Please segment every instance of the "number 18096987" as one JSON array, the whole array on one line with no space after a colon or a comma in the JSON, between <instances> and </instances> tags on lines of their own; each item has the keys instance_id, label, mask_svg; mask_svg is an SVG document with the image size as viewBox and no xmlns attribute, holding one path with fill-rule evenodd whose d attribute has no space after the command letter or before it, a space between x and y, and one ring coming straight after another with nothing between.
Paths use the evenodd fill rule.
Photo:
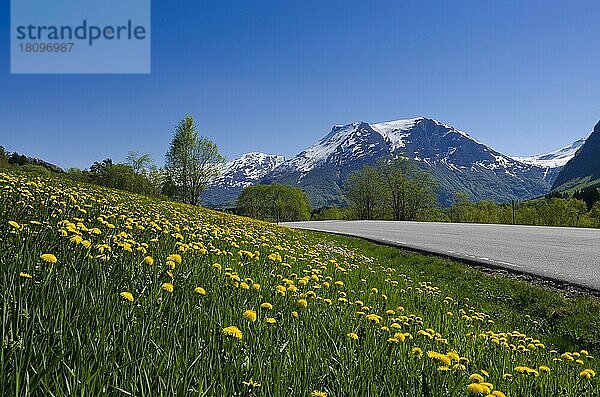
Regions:
<instances>
[{"instance_id":1,"label":"number 18096987","mask_svg":"<svg viewBox=\"0 0 600 397\"><path fill-rule=\"evenodd\" d=\"M71 52L74 46L74 43L20 43L19 46L21 52L36 53L45 52L52 53L50 52L59 53L66 53Z\"/></svg>"}]
</instances>

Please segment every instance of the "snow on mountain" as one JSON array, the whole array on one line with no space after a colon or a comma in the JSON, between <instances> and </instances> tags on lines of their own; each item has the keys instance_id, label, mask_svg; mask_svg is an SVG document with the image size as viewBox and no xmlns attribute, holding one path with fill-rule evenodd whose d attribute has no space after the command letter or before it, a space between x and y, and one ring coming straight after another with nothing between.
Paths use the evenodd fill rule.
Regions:
<instances>
[{"instance_id":1,"label":"snow on mountain","mask_svg":"<svg viewBox=\"0 0 600 397\"><path fill-rule=\"evenodd\" d=\"M520 157L522 156L513 156L512 158L518 161L544 168L552 168L563 167L568 161L574 157L577 151L585 142L587 138L582 138L568 146L549 153L537 155Z\"/></svg>"},{"instance_id":2,"label":"snow on mountain","mask_svg":"<svg viewBox=\"0 0 600 397\"><path fill-rule=\"evenodd\" d=\"M267 174L285 161L284 157L279 155L275 155L258 152L252 152L241 155L240 157L226 163L221 171L221 175L212 182L211 185L238 187L244 187L257 182Z\"/></svg>"},{"instance_id":3,"label":"snow on mountain","mask_svg":"<svg viewBox=\"0 0 600 397\"><path fill-rule=\"evenodd\" d=\"M479 144L480 143L471 137L465 132L458 130L453 127L433 119L428 119L424 117L418 117L416 118L396 120L386 122L370 124L372 128L379 133L390 143L392 151L395 151L406 146L405 139L411 136L411 131L415 126L424 121L427 120L446 129L448 133L453 133L461 135Z\"/></svg>"},{"instance_id":4,"label":"snow on mountain","mask_svg":"<svg viewBox=\"0 0 600 397\"><path fill-rule=\"evenodd\" d=\"M440 121L424 117L418 117L370 124L361 121L343 125L334 125L330 132L320 140L290 159L284 160L282 156L268 155L261 153L249 153L225 165L222 175L214 181L204 195L204 204L211 206L231 206L243 188L256 183L281 183L299 186L307 193L313 207L345 204L344 186L347 176L367 165L375 165L380 158L405 156L413 160L418 166L431 172L439 182L439 198L443 205L451 204L454 193L463 192L476 200L508 201L514 199L526 199L546 194L561 168L585 141L581 139L568 147L544 155L525 157L513 157L507 156L481 143L466 133Z\"/></svg>"},{"instance_id":5,"label":"snow on mountain","mask_svg":"<svg viewBox=\"0 0 600 397\"><path fill-rule=\"evenodd\" d=\"M319 165L331 160L339 162L344 155L352 156L355 160L367 155L369 150L377 146L378 142L372 142L370 138L375 133L368 124L363 122L355 122L347 125L336 125L332 128L331 132L319 141L285 163L286 168L291 168L298 171L303 175L307 173Z\"/></svg>"},{"instance_id":6,"label":"snow on mountain","mask_svg":"<svg viewBox=\"0 0 600 397\"><path fill-rule=\"evenodd\" d=\"M348 174L367 165L374 165L380 158L392 156L406 156L414 160L419 166L432 172L440 183L440 201L446 205L452 200L453 194L460 191L469 194L474 200L489 199L499 201L528 198L543 194L547 191L550 183L542 168L521 162L487 147L466 133L439 121L421 117L370 124L358 122L345 125L336 125L324 138L281 165L265 176L261 183L271 183L275 182L299 185L309 196L313 207L344 203L343 185Z\"/></svg>"},{"instance_id":7,"label":"snow on mountain","mask_svg":"<svg viewBox=\"0 0 600 397\"><path fill-rule=\"evenodd\" d=\"M222 168L221 175L212 181L202 195L202 203L207 206L212 207L224 207L233 206L239 194L243 188L257 183L266 175L282 164L286 159L280 155L267 154L259 152L251 152L243 155L238 158L228 162Z\"/></svg>"}]
</instances>

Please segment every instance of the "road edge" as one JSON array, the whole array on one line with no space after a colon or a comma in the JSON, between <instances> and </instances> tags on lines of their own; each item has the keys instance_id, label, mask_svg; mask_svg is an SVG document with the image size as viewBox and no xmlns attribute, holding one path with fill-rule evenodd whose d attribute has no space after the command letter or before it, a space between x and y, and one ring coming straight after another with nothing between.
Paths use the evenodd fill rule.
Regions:
<instances>
[{"instance_id":1,"label":"road edge","mask_svg":"<svg viewBox=\"0 0 600 397\"><path fill-rule=\"evenodd\" d=\"M282 226L292 229L322 233L355 238L385 246L399 248L407 251L421 254L427 256L432 256L450 260L457 261L489 275L511 278L526 282L539 287L551 289L561 293L567 297L578 295L586 295L600 298L600 290L563 280L547 276L537 274L502 265L492 261L460 254L434 250L429 250L390 240L359 236L348 233L289 226L284 224Z\"/></svg>"}]
</instances>

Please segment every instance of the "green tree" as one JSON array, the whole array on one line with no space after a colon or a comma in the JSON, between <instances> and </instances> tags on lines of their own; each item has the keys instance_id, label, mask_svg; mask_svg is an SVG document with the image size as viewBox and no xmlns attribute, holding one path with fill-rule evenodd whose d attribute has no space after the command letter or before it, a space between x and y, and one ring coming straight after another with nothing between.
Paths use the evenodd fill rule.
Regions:
<instances>
[{"instance_id":1,"label":"green tree","mask_svg":"<svg viewBox=\"0 0 600 397\"><path fill-rule=\"evenodd\" d=\"M84 171L78 168L73 167L66 170L65 175L68 179L70 179L74 181L83 182L88 182L89 178L87 172Z\"/></svg>"},{"instance_id":2,"label":"green tree","mask_svg":"<svg viewBox=\"0 0 600 397\"><path fill-rule=\"evenodd\" d=\"M112 159L108 158L100 162L95 162L90 166L89 171L89 177L91 182L99 185L106 186L107 180L108 170L113 164Z\"/></svg>"},{"instance_id":3,"label":"green tree","mask_svg":"<svg viewBox=\"0 0 600 397\"><path fill-rule=\"evenodd\" d=\"M140 155L135 151L129 151L126 159L126 163L133 168L134 172L138 174L141 173L145 173L153 166L153 161L151 155L147 153Z\"/></svg>"},{"instance_id":4,"label":"green tree","mask_svg":"<svg viewBox=\"0 0 600 397\"><path fill-rule=\"evenodd\" d=\"M2 146L0 146L0 167L8 167L8 157L9 157L8 153L4 147Z\"/></svg>"},{"instance_id":5,"label":"green tree","mask_svg":"<svg viewBox=\"0 0 600 397\"><path fill-rule=\"evenodd\" d=\"M466 193L462 192L457 192L454 196L453 204L451 208L451 216L452 222L469 222L471 209L470 210L471 202L469 197Z\"/></svg>"},{"instance_id":6,"label":"green tree","mask_svg":"<svg viewBox=\"0 0 600 397\"><path fill-rule=\"evenodd\" d=\"M175 191L174 198L182 202L195 205L199 204L201 191L205 190L209 181L219 175L221 166L225 159L219 153L216 144L205 137L199 136L194 119L187 114L184 119L176 126L173 138L166 156L166 163L165 170L173 185Z\"/></svg>"},{"instance_id":7,"label":"green tree","mask_svg":"<svg viewBox=\"0 0 600 397\"><path fill-rule=\"evenodd\" d=\"M136 183L135 173L132 167L128 165L124 164L115 164L107 168L105 177L104 178L103 185L109 187L134 192L136 191L135 187Z\"/></svg>"},{"instance_id":8,"label":"green tree","mask_svg":"<svg viewBox=\"0 0 600 397\"><path fill-rule=\"evenodd\" d=\"M597 201L592 208L589 213L589 216L595 220L596 222L597 227L600 227L600 201Z\"/></svg>"},{"instance_id":9,"label":"green tree","mask_svg":"<svg viewBox=\"0 0 600 397\"><path fill-rule=\"evenodd\" d=\"M347 215L345 209L335 206L331 206L327 207L323 207L313 211L311 215L311 220L336 220L345 219Z\"/></svg>"},{"instance_id":10,"label":"green tree","mask_svg":"<svg viewBox=\"0 0 600 397\"><path fill-rule=\"evenodd\" d=\"M347 178L345 185L346 198L350 201L350 205L355 215L359 219L374 219L383 212L385 201L385 187L377 170L370 166L365 166L360 170L353 173Z\"/></svg>"},{"instance_id":11,"label":"green tree","mask_svg":"<svg viewBox=\"0 0 600 397\"><path fill-rule=\"evenodd\" d=\"M543 225L548 226L577 226L579 221L579 217L587 212L586 204L583 201L575 199L553 198L549 200L545 200L538 213Z\"/></svg>"},{"instance_id":12,"label":"green tree","mask_svg":"<svg viewBox=\"0 0 600 397\"><path fill-rule=\"evenodd\" d=\"M260 185L246 187L240 194L237 201L237 209L240 214L252 217L258 219L278 221L293 221L306 220L310 219L310 204L307 196L300 188L278 184Z\"/></svg>"}]
</instances>

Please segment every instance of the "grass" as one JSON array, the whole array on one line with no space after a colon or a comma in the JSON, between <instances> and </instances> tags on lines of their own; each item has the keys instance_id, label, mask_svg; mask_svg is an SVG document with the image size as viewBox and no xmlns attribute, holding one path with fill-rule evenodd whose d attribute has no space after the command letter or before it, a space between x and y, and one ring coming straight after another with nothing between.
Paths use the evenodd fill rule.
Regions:
<instances>
[{"instance_id":1,"label":"grass","mask_svg":"<svg viewBox=\"0 0 600 397\"><path fill-rule=\"evenodd\" d=\"M0 357L0 395L77 395L318 396L417 395L440 396L486 395L498 390L509 396L600 396L594 370L599 349L599 302L587 297L566 298L555 292L510 279L490 276L448 260L429 257L350 238L289 229L244 218L87 185L11 172L0 174L0 272L2 304L2 351ZM247 309L256 312L256 322L243 317ZM240 330L227 335L222 330L233 326Z\"/></svg>"}]
</instances>

